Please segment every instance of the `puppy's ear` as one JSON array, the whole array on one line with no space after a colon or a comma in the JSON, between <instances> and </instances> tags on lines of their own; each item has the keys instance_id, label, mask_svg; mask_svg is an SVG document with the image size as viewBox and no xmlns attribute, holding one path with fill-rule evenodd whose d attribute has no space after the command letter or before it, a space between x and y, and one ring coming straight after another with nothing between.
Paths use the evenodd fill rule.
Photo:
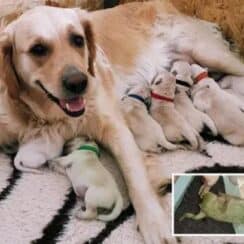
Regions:
<instances>
[{"instance_id":1,"label":"puppy's ear","mask_svg":"<svg viewBox=\"0 0 244 244\"><path fill-rule=\"evenodd\" d=\"M0 79L5 85L7 89L8 93L13 99L17 99L19 97L19 93L20 89L18 79L17 79L15 70L12 58L13 48L12 42L10 37L8 33L4 32L0 33Z\"/></svg>"},{"instance_id":2,"label":"puppy's ear","mask_svg":"<svg viewBox=\"0 0 244 244\"><path fill-rule=\"evenodd\" d=\"M86 41L89 53L88 60L88 69L89 73L93 76L95 76L94 69L94 65L96 54L96 50L94 34L93 32L91 23L87 20L83 22L83 25L85 36Z\"/></svg>"}]
</instances>

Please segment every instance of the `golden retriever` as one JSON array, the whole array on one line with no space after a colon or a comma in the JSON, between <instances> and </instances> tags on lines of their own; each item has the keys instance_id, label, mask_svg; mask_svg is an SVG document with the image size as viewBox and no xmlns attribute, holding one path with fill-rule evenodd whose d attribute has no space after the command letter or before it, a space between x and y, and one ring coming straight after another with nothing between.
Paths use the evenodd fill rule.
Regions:
<instances>
[{"instance_id":1,"label":"golden retriever","mask_svg":"<svg viewBox=\"0 0 244 244\"><path fill-rule=\"evenodd\" d=\"M117 159L126 181L131 199L137 214L137 220L142 234L146 243L174 243L175 239L170 235L170 226L167 214L161 207L148 179L142 156L119 110L117 100L121 98L116 91L121 84L133 81L150 81L156 72L164 68L169 68L176 59L194 60L204 66L233 75L244 75L244 64L232 54L216 29L215 25L179 14L168 1L154 2L145 3L133 3L106 10L89 13L75 9L63 9L52 7L38 7L28 11L15 21L10 24L0 35L0 76L5 88L1 94L0 123L1 134L0 144L6 144L17 139L21 144L15 160L15 165L31 168L42 165L47 160L54 158L60 154L64 141L78 135L87 135L108 147Z\"/></svg>"}]
</instances>

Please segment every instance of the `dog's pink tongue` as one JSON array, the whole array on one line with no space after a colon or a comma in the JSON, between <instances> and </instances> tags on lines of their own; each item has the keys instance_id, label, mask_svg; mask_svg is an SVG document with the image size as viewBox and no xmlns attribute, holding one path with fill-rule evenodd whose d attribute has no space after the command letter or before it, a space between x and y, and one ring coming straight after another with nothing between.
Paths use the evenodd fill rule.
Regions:
<instances>
[{"instance_id":1,"label":"dog's pink tongue","mask_svg":"<svg viewBox=\"0 0 244 244\"><path fill-rule=\"evenodd\" d=\"M65 109L71 112L77 112L83 110L85 106L84 101L84 99L80 97L78 98L68 99L60 100L60 105Z\"/></svg>"}]
</instances>

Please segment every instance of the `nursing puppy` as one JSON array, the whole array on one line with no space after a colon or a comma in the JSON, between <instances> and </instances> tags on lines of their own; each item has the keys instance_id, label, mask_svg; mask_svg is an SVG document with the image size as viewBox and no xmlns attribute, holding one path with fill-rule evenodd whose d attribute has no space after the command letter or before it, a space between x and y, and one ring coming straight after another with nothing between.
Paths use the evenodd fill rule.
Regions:
<instances>
[{"instance_id":1,"label":"nursing puppy","mask_svg":"<svg viewBox=\"0 0 244 244\"><path fill-rule=\"evenodd\" d=\"M193 84L193 81L191 77L191 66L188 62L182 61L176 61L173 65L171 69L171 73L176 76L176 91L174 103L176 109L198 133L202 132L204 128L208 128L211 133L215 136L217 135L217 130L212 120L209 116L195 108L189 96L190 89Z\"/></svg>"},{"instance_id":2,"label":"nursing puppy","mask_svg":"<svg viewBox=\"0 0 244 244\"><path fill-rule=\"evenodd\" d=\"M150 112L152 116L162 127L165 133L167 139L172 142L179 143L185 141L189 142L191 148L194 150L198 149L200 146L199 136L196 130L192 128L182 115L175 109L174 101L176 84L176 79L172 74L165 70L159 73L153 80L151 84L152 93L151 94L152 98L152 102Z\"/></svg>"},{"instance_id":3,"label":"nursing puppy","mask_svg":"<svg viewBox=\"0 0 244 244\"><path fill-rule=\"evenodd\" d=\"M83 137L77 137L69 142L66 146L68 155L49 161L49 167L57 171L67 175L71 182L74 190L81 202L82 206L76 213L76 217L83 219L94 219L96 218L103 221L110 221L116 218L121 213L123 206L123 199L116 183L111 174L104 168L99 159L99 154L100 154L98 146L94 141L90 141ZM111 210L111 213L107 214L99 214L98 209Z\"/></svg>"},{"instance_id":4,"label":"nursing puppy","mask_svg":"<svg viewBox=\"0 0 244 244\"><path fill-rule=\"evenodd\" d=\"M244 102L244 79L243 77L231 76L227 75L219 81L218 82L219 86L227 92L236 96L243 102Z\"/></svg>"},{"instance_id":5,"label":"nursing puppy","mask_svg":"<svg viewBox=\"0 0 244 244\"><path fill-rule=\"evenodd\" d=\"M244 104L235 96L228 93L219 87L217 83L213 79L208 77L207 71L199 65L193 64L192 67L192 73L195 80L195 84L191 93L193 99L193 103L196 108L205 113L209 115L214 122L217 128L219 134L226 140L230 143L234 145L244 145Z\"/></svg>"},{"instance_id":6,"label":"nursing puppy","mask_svg":"<svg viewBox=\"0 0 244 244\"><path fill-rule=\"evenodd\" d=\"M128 91L126 95L122 98L121 105L124 116L128 125L134 136L137 143L141 150L154 153L160 153L165 149L174 150L180 147L171 143L166 139L163 131L160 125L150 116L149 111L151 100L151 91L149 86L145 83L140 83L131 87Z\"/></svg>"}]
</instances>

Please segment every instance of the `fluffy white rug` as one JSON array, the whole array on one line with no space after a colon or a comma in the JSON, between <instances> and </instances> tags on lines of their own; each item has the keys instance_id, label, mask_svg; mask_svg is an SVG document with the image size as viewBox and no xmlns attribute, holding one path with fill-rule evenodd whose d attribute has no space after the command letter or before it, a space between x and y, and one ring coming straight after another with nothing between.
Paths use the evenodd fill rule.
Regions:
<instances>
[{"instance_id":1,"label":"fluffy white rug","mask_svg":"<svg viewBox=\"0 0 244 244\"><path fill-rule=\"evenodd\" d=\"M104 153L102 159L104 164L114 175L120 186L125 199L125 209L119 218L107 224L97 221L79 221L72 216L72 213L77 207L75 196L70 187L69 181L63 176L45 169L42 174L37 174L21 173L13 169L9 159L2 155L0 160L0 243L15 244L38 243L78 244L86 242L95 243L114 244L118 244L122 243L131 244L143 243L141 236L136 229L134 212L132 208L129 204L125 186L115 162L108 154ZM179 151L171 153L165 153L152 159L157 165L156 170L160 169L162 173L162 177L170 177L171 173L179 173L194 170L209 172L222 170L228 172L244 172L244 149L222 144L218 142L213 142L208 144L207 149L212 158L207 157L195 152L185 151ZM186 244L201 243L207 244L212 243L244 243L243 237L183 237L181 242ZM161 199L163 207L168 213L168 223L171 224L171 194L169 193Z\"/></svg>"}]
</instances>

